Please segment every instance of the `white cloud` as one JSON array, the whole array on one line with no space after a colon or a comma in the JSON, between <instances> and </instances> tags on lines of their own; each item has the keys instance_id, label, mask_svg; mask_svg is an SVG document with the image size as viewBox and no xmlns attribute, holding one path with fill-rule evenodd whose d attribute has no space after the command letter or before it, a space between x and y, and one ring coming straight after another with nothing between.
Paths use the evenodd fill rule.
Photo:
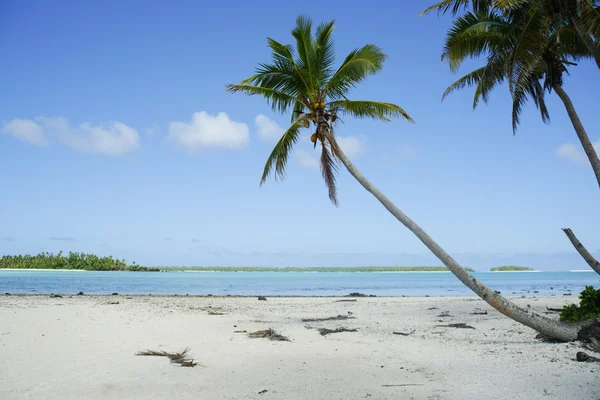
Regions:
<instances>
[{"instance_id":1,"label":"white cloud","mask_svg":"<svg viewBox=\"0 0 600 400\"><path fill-rule=\"evenodd\" d=\"M205 148L217 148L240 149L246 146L249 142L249 130L247 124L232 121L226 113L222 112L214 116L203 111L193 114L191 123L177 122L170 122L169 127L168 140L173 141L191 151L195 151Z\"/></svg>"},{"instance_id":2,"label":"white cloud","mask_svg":"<svg viewBox=\"0 0 600 400\"><path fill-rule=\"evenodd\" d=\"M398 162L402 161L413 160L417 158L417 152L413 147L409 145L399 144L392 149L392 153L384 154L384 160L391 162Z\"/></svg>"},{"instance_id":3,"label":"white cloud","mask_svg":"<svg viewBox=\"0 0 600 400\"><path fill-rule=\"evenodd\" d=\"M574 164L587 165L589 162L587 157L583 151L580 146L576 146L571 143L564 143L556 150L555 154L558 158L562 159ZM600 153L600 140L599 140L592 144L597 153Z\"/></svg>"},{"instance_id":4,"label":"white cloud","mask_svg":"<svg viewBox=\"0 0 600 400\"><path fill-rule=\"evenodd\" d=\"M314 156L310 153L304 150L297 150L295 155L296 159L300 166L307 168L319 169L319 160Z\"/></svg>"},{"instance_id":5,"label":"white cloud","mask_svg":"<svg viewBox=\"0 0 600 400\"><path fill-rule=\"evenodd\" d=\"M255 125L257 129L259 138L264 141L278 141L285 131L277 123L273 121L263 114L258 114L255 119Z\"/></svg>"},{"instance_id":6,"label":"white cloud","mask_svg":"<svg viewBox=\"0 0 600 400\"><path fill-rule=\"evenodd\" d=\"M343 152L349 157L355 156L364 151L364 144L356 137L350 136L346 137L338 136L336 139Z\"/></svg>"},{"instance_id":7,"label":"white cloud","mask_svg":"<svg viewBox=\"0 0 600 400\"><path fill-rule=\"evenodd\" d=\"M50 138L56 136L60 142L76 150L91 153L110 155L121 155L139 148L139 136L136 130L120 122L116 121L94 126L90 122L85 122L76 127L71 127L67 119L62 117L38 117L34 120L26 120L16 119L4 124L2 131L27 142L39 146L47 146Z\"/></svg>"},{"instance_id":8,"label":"white cloud","mask_svg":"<svg viewBox=\"0 0 600 400\"><path fill-rule=\"evenodd\" d=\"M76 127L71 127L67 119L60 117L54 117L50 118L42 117L36 119L41 122L44 127L44 130L56 134L61 142L75 150L95 154L101 154L113 156L122 155L135 150L140 147L139 135L137 131L121 122L117 121L113 121L98 125L93 125L89 122L85 122Z\"/></svg>"},{"instance_id":9,"label":"white cloud","mask_svg":"<svg viewBox=\"0 0 600 400\"><path fill-rule=\"evenodd\" d=\"M48 140L44 134L42 126L31 120L13 119L12 121L3 124L1 131L4 133L37 146L48 146Z\"/></svg>"}]
</instances>

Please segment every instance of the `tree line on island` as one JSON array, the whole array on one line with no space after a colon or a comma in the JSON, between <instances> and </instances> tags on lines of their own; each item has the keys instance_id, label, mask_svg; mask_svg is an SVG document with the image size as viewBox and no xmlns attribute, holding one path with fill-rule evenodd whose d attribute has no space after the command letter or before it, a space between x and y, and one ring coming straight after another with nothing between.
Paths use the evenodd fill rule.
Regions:
<instances>
[{"instance_id":1,"label":"tree line on island","mask_svg":"<svg viewBox=\"0 0 600 400\"><path fill-rule=\"evenodd\" d=\"M229 92L263 97L275 112L290 114L291 122L268 157L262 174L261 185L272 174L278 179L284 178L289 156L301 137L302 129L315 128L309 140L320 150L320 167L330 200L337 206L336 174L340 164L402 224L414 234L461 282L499 312L551 338L568 341L579 340L593 343L600 350L600 318L593 317L581 322L569 323L552 319L523 308L486 286L456 261L415 222L403 212L359 171L340 148L335 133L340 117L368 118L383 121L399 118L414 123L407 111L394 103L371 100L352 100L347 97L353 88L370 76L382 70L387 55L376 45L368 44L351 51L336 69L333 36L334 21L321 23L314 32L311 19L300 15L291 33L296 45L284 44L268 37L268 46L271 51L271 62L260 62L253 75L235 84L226 85ZM600 69L600 4L597 0L443 0L421 12L451 13L454 19L447 35L442 57L454 72L467 59L485 58L484 65L461 78L449 86L442 98L454 91L468 87L475 87L473 108L481 101L487 102L492 89L506 81L512 100L512 127L515 134L525 104L530 99L538 109L544 122L549 124L550 118L545 95L555 92L564 105L575 131L600 187L600 161L570 98L563 88L564 79L581 60L594 60ZM571 243L593 269L600 274L600 265L577 239L570 229L564 229ZM600 300L600 290L595 290L596 298Z\"/></svg>"},{"instance_id":2,"label":"tree line on island","mask_svg":"<svg viewBox=\"0 0 600 400\"><path fill-rule=\"evenodd\" d=\"M130 265L124 260L116 259L110 256L106 257L100 257L96 255L74 252L70 252L65 256L61 250L57 255L47 252L40 253L36 255L15 255L17 256L6 255L0 258L0 269L42 269L65 270L109 271L132 271L155 272L159 271L159 268L154 268L139 266L134 262Z\"/></svg>"}]
</instances>

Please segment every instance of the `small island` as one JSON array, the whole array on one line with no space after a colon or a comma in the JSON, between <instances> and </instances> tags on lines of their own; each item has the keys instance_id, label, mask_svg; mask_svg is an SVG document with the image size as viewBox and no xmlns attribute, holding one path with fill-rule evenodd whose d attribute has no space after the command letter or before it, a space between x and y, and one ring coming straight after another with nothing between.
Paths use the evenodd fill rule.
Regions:
<instances>
[{"instance_id":1,"label":"small island","mask_svg":"<svg viewBox=\"0 0 600 400\"><path fill-rule=\"evenodd\" d=\"M492 272L529 272L534 271L533 269L529 267L517 266L500 266L498 267L494 267L489 270Z\"/></svg>"},{"instance_id":2,"label":"small island","mask_svg":"<svg viewBox=\"0 0 600 400\"><path fill-rule=\"evenodd\" d=\"M134 262L129 266L125 260L119 260L112 257L100 257L96 255L90 254L71 252L64 256L61 250L58 254L48 253L41 253L37 255L20 255L14 256L6 255L0 258L0 269L39 269L62 270L108 271L132 271L155 272L161 271L157 268L151 268L140 266Z\"/></svg>"}]
</instances>

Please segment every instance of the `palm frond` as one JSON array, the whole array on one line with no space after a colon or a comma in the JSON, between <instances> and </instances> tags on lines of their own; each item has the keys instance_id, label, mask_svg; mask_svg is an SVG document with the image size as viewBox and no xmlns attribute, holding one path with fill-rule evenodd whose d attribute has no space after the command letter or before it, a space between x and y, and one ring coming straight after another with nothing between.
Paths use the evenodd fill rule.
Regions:
<instances>
[{"instance_id":1,"label":"palm frond","mask_svg":"<svg viewBox=\"0 0 600 400\"><path fill-rule=\"evenodd\" d=\"M241 92L248 95L259 95L265 98L272 107L274 111L278 111L282 113L287 112L292 105L299 104L304 105L301 100L280 91L268 88L245 84L231 84L226 86L226 90L232 93Z\"/></svg>"},{"instance_id":2,"label":"palm frond","mask_svg":"<svg viewBox=\"0 0 600 400\"><path fill-rule=\"evenodd\" d=\"M442 95L442 100L444 100L448 95L457 90L472 86L476 87L474 95L473 106L472 104L474 110L482 98L486 104L489 98L489 94L494 88L497 85L505 79L505 75L503 67L504 62L501 58L491 62L486 65L471 72L462 77L449 86Z\"/></svg>"},{"instance_id":3,"label":"palm frond","mask_svg":"<svg viewBox=\"0 0 600 400\"><path fill-rule=\"evenodd\" d=\"M443 0L429 7L422 11L417 15L422 16L427 15L432 12L436 11L440 14L445 14L449 11L454 15L455 15L469 7L469 3L473 2L472 3L473 8L477 11L487 8L491 2L491 0Z\"/></svg>"},{"instance_id":4,"label":"palm frond","mask_svg":"<svg viewBox=\"0 0 600 400\"><path fill-rule=\"evenodd\" d=\"M578 6L579 16L582 24L587 32L589 32L591 36L593 36L595 41L597 45L600 45L600 1L594 0L578 0Z\"/></svg>"},{"instance_id":5,"label":"palm frond","mask_svg":"<svg viewBox=\"0 0 600 400\"><path fill-rule=\"evenodd\" d=\"M320 162L321 172L329 193L329 198L334 205L338 206L337 193L336 180L337 166L334 158L333 158L326 140L321 141L322 147Z\"/></svg>"},{"instance_id":6,"label":"palm frond","mask_svg":"<svg viewBox=\"0 0 600 400\"><path fill-rule=\"evenodd\" d=\"M335 99L340 99L344 97L350 89L367 77L381 70L384 61L387 57L379 47L371 43L351 52L345 59L343 63L333 75L323 90L324 95L328 95Z\"/></svg>"},{"instance_id":7,"label":"palm frond","mask_svg":"<svg viewBox=\"0 0 600 400\"><path fill-rule=\"evenodd\" d=\"M314 73L316 54L312 37L312 23L311 19L302 15L296 19L296 26L292 31L292 35L296 40L296 46L298 59L296 62L300 70L305 70L307 73L308 81L304 82L307 84L307 89L311 92L315 92L316 77Z\"/></svg>"},{"instance_id":8,"label":"palm frond","mask_svg":"<svg viewBox=\"0 0 600 400\"><path fill-rule=\"evenodd\" d=\"M331 68L335 62L334 43L332 34L334 29L334 21L320 24L317 29L316 32L315 42L313 46L315 49L315 64L314 69L318 76L319 89L322 88L331 75Z\"/></svg>"},{"instance_id":9,"label":"palm frond","mask_svg":"<svg viewBox=\"0 0 600 400\"><path fill-rule=\"evenodd\" d=\"M371 118L386 121L396 118L401 118L414 123L414 120L410 117L406 111L397 105L390 103L373 101L353 100L338 100L330 102L330 108L337 113L346 113L358 118Z\"/></svg>"},{"instance_id":10,"label":"palm frond","mask_svg":"<svg viewBox=\"0 0 600 400\"><path fill-rule=\"evenodd\" d=\"M505 19L495 13L491 12L486 14L480 13L476 14L472 13L467 13L463 16L454 20L452 26L448 32L446 42L441 56L442 61L448 61L452 71L456 71L466 58L474 58L492 51L499 51L505 41L503 33L508 30L508 25Z\"/></svg>"},{"instance_id":11,"label":"palm frond","mask_svg":"<svg viewBox=\"0 0 600 400\"><path fill-rule=\"evenodd\" d=\"M283 179L285 175L285 170L289 155L293 147L299 139L300 134L300 130L303 126L304 118L302 117L296 120L284 133L281 138L275 146L267 160L263 173L260 184L264 184L274 167L275 167L275 179Z\"/></svg>"}]
</instances>

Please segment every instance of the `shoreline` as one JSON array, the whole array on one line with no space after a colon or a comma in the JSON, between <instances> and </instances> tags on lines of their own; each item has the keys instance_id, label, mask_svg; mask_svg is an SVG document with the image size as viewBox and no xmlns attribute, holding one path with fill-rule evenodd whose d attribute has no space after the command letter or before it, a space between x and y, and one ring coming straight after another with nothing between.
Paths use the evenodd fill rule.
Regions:
<instances>
[{"instance_id":1,"label":"shoreline","mask_svg":"<svg viewBox=\"0 0 600 400\"><path fill-rule=\"evenodd\" d=\"M305 296L291 295L271 295L267 294L239 295L195 295L191 294L187 295L169 294L134 294L113 292L117 295L108 292L100 294L94 293L85 293L81 296L76 293L14 293L6 292L0 294L0 298L20 297L25 298L29 297L34 298L59 295L65 298L117 298L121 297L136 298L161 299L216 299L220 300L227 299L256 299L259 297L264 297L268 299L296 299L300 300L321 299L350 300L374 300L378 299L391 300L400 300L404 299L412 301L421 301L425 302L433 300L438 301L442 300L453 301L473 301L471 300L483 301L480 297L475 294L471 295L445 296L426 295L424 296L393 296L379 295L375 296L321 295L309 295ZM574 303L569 299L574 299L579 303L578 297L573 295L568 296L546 295L533 294L529 295L508 295L502 296L512 301L521 300L552 300L555 302L561 298L563 302Z\"/></svg>"},{"instance_id":2,"label":"shoreline","mask_svg":"<svg viewBox=\"0 0 600 400\"><path fill-rule=\"evenodd\" d=\"M0 271L53 271L58 272L62 271L69 272L114 272L112 271L94 271L79 269L61 269L39 268L0 268Z\"/></svg>"}]
</instances>

